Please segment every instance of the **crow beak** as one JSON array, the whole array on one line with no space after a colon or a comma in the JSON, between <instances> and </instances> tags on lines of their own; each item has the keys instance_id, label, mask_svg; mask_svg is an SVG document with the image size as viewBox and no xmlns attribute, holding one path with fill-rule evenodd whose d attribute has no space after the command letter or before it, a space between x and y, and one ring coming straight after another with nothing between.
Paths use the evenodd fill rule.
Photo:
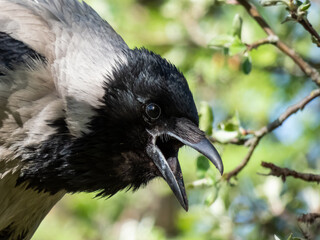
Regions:
<instances>
[{"instance_id":1,"label":"crow beak","mask_svg":"<svg viewBox=\"0 0 320 240\"><path fill-rule=\"evenodd\" d=\"M178 158L173 156L166 159L161 151L157 146L153 146L149 145L147 148L147 152L148 154L152 159L162 176L170 187L173 192L183 208L187 211L188 211L188 201L184 185L183 177L182 174L178 160ZM169 162L171 162L170 166Z\"/></svg>"},{"instance_id":2,"label":"crow beak","mask_svg":"<svg viewBox=\"0 0 320 240\"><path fill-rule=\"evenodd\" d=\"M175 124L164 131L148 131L152 138L146 149L147 154L151 158L163 177L170 187L180 203L185 210L188 211L188 201L186 193L182 174L179 162L177 157L178 153L178 149L171 145L172 141L168 140L164 141L157 141L158 138L162 139L170 137L170 138L183 144L191 147L207 157L216 167L222 175L223 173L223 164L220 155L204 134L193 122L183 118L176 120Z\"/></svg>"}]
</instances>

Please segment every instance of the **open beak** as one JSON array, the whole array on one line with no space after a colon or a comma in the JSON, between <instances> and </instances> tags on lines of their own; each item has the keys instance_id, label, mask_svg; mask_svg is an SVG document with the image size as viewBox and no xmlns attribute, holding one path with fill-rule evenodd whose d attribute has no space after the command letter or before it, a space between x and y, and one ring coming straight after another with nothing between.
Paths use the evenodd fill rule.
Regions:
<instances>
[{"instance_id":1,"label":"open beak","mask_svg":"<svg viewBox=\"0 0 320 240\"><path fill-rule=\"evenodd\" d=\"M207 157L216 167L222 175L223 173L223 164L220 155L201 130L193 123L187 119L181 118L176 121L173 127L160 132L158 131L149 131L152 141L147 145L146 151L150 158L151 158L163 177L166 181L182 206L188 212L188 201L186 193L182 174L179 162L177 157L178 153L178 147L174 143L178 142L191 147Z\"/></svg>"}]
</instances>

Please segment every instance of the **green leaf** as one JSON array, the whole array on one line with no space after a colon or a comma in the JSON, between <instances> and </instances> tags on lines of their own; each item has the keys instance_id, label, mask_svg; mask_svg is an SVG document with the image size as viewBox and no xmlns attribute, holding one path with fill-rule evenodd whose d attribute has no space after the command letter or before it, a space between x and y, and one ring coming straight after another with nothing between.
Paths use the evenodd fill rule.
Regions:
<instances>
[{"instance_id":1,"label":"green leaf","mask_svg":"<svg viewBox=\"0 0 320 240\"><path fill-rule=\"evenodd\" d=\"M232 28L233 32L233 34L232 35L239 38L240 40L241 38L242 29L243 21L239 14L236 14L233 20Z\"/></svg>"},{"instance_id":2,"label":"green leaf","mask_svg":"<svg viewBox=\"0 0 320 240\"><path fill-rule=\"evenodd\" d=\"M197 158L197 168L204 171L208 170L210 167L209 160L208 162L207 158L201 155Z\"/></svg>"},{"instance_id":3,"label":"green leaf","mask_svg":"<svg viewBox=\"0 0 320 240\"><path fill-rule=\"evenodd\" d=\"M232 56L245 51L246 50L246 46L241 40L241 34L242 22L241 18L236 19L234 25L238 25L239 26L234 26L233 35L234 36L228 35L223 35L217 36L211 40L209 44L208 45L209 48L223 48L226 55L228 55Z\"/></svg>"},{"instance_id":4,"label":"green leaf","mask_svg":"<svg viewBox=\"0 0 320 240\"><path fill-rule=\"evenodd\" d=\"M243 53L246 49L246 45L242 42L241 41L238 37L234 37L233 41L229 47L229 55L231 56L235 55L239 53Z\"/></svg>"},{"instance_id":5,"label":"green leaf","mask_svg":"<svg viewBox=\"0 0 320 240\"><path fill-rule=\"evenodd\" d=\"M240 120L237 112L233 117L228 119L227 121L223 122L218 125L219 129L227 131L239 131L240 125L241 127L240 122Z\"/></svg>"},{"instance_id":6,"label":"green leaf","mask_svg":"<svg viewBox=\"0 0 320 240\"><path fill-rule=\"evenodd\" d=\"M309 3L305 3L300 6L299 9L299 10L303 11L307 11L310 7L311 5L310 1Z\"/></svg>"},{"instance_id":7,"label":"green leaf","mask_svg":"<svg viewBox=\"0 0 320 240\"><path fill-rule=\"evenodd\" d=\"M237 112L234 116L226 121L219 124L218 127L221 130L214 131L212 135L215 138L219 141L223 143L226 143L235 138L239 138L241 135L240 129L241 127L240 120L238 115Z\"/></svg>"},{"instance_id":8,"label":"green leaf","mask_svg":"<svg viewBox=\"0 0 320 240\"><path fill-rule=\"evenodd\" d=\"M238 125L233 123L234 122L228 122L225 126L225 131L231 132L236 131L238 131L239 127Z\"/></svg>"},{"instance_id":9,"label":"green leaf","mask_svg":"<svg viewBox=\"0 0 320 240\"><path fill-rule=\"evenodd\" d=\"M238 138L240 134L239 133L238 131L233 131L217 130L219 131L214 131L213 133L213 137L217 139L219 142L226 143L235 138Z\"/></svg>"},{"instance_id":10,"label":"green leaf","mask_svg":"<svg viewBox=\"0 0 320 240\"><path fill-rule=\"evenodd\" d=\"M296 237L294 237L292 233L291 233L287 239L288 240L302 240L302 238Z\"/></svg>"},{"instance_id":11,"label":"green leaf","mask_svg":"<svg viewBox=\"0 0 320 240\"><path fill-rule=\"evenodd\" d=\"M292 232L287 239L288 240L292 240Z\"/></svg>"},{"instance_id":12,"label":"green leaf","mask_svg":"<svg viewBox=\"0 0 320 240\"><path fill-rule=\"evenodd\" d=\"M201 155L197 158L197 175L199 178L203 178L205 175L207 171L210 167L209 160L208 162L207 158Z\"/></svg>"},{"instance_id":13,"label":"green leaf","mask_svg":"<svg viewBox=\"0 0 320 240\"><path fill-rule=\"evenodd\" d=\"M217 192L218 192L214 187L206 198L205 200L205 204L208 206L210 206L214 203L218 196Z\"/></svg>"},{"instance_id":14,"label":"green leaf","mask_svg":"<svg viewBox=\"0 0 320 240\"><path fill-rule=\"evenodd\" d=\"M297 13L298 19L304 17L302 16L306 16L308 13L308 9L310 8L311 4L309 0L304 1L306 2L300 4L297 10Z\"/></svg>"},{"instance_id":15,"label":"green leaf","mask_svg":"<svg viewBox=\"0 0 320 240\"><path fill-rule=\"evenodd\" d=\"M221 48L226 47L224 48L229 48L229 47L232 43L234 41L234 37L229 35L220 35L215 37L209 42L208 47L213 48Z\"/></svg>"},{"instance_id":16,"label":"green leaf","mask_svg":"<svg viewBox=\"0 0 320 240\"><path fill-rule=\"evenodd\" d=\"M311 36L311 38L312 42L318 44L318 40L315 36Z\"/></svg>"},{"instance_id":17,"label":"green leaf","mask_svg":"<svg viewBox=\"0 0 320 240\"><path fill-rule=\"evenodd\" d=\"M242 69L245 74L249 74L251 72L252 68L251 58L249 57L245 57L243 62L242 63Z\"/></svg>"},{"instance_id":18,"label":"green leaf","mask_svg":"<svg viewBox=\"0 0 320 240\"><path fill-rule=\"evenodd\" d=\"M223 51L225 56L229 55L229 48L225 48L227 47L223 48Z\"/></svg>"},{"instance_id":19,"label":"green leaf","mask_svg":"<svg viewBox=\"0 0 320 240\"><path fill-rule=\"evenodd\" d=\"M212 133L212 125L214 118L212 109L208 103L203 101L203 102L200 103L199 114L199 128L205 132L207 133L205 134L211 135Z\"/></svg>"}]
</instances>

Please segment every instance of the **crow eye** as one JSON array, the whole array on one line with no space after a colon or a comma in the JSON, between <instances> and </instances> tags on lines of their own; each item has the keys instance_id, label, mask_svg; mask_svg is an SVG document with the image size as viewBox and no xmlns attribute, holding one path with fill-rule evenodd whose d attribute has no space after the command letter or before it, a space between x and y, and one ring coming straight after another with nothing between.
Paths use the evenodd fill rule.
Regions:
<instances>
[{"instance_id":1,"label":"crow eye","mask_svg":"<svg viewBox=\"0 0 320 240\"><path fill-rule=\"evenodd\" d=\"M145 111L147 115L150 119L155 120L159 118L161 114L161 109L158 105L154 103L151 103L147 105Z\"/></svg>"}]
</instances>

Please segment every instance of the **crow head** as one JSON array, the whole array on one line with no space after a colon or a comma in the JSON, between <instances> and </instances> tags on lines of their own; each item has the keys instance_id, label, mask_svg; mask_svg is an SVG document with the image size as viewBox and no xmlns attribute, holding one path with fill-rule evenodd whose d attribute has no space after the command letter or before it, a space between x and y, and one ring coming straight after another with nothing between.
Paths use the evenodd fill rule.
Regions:
<instances>
[{"instance_id":1,"label":"crow head","mask_svg":"<svg viewBox=\"0 0 320 240\"><path fill-rule=\"evenodd\" d=\"M177 156L179 148L186 144L203 154L213 163L222 175L223 169L223 164L217 151L206 138L204 133L198 127L198 116L195 104L187 83L183 75L172 65L158 55L144 49L124 50L125 61L117 62L112 72L106 75L103 88L105 93L98 106L92 106L94 114L88 124L89 131L84 132L80 137L71 136L66 119L58 119L51 125L58 128L58 132L52 136L40 146L29 147L24 155L26 164L17 183L28 181L30 187L54 193L63 190L70 192L91 192L98 191L100 196L110 196L122 189L128 188L137 189L155 177L163 177L170 187L183 207L187 210L188 204L182 174ZM81 112L83 108L75 110Z\"/></svg>"},{"instance_id":2,"label":"crow head","mask_svg":"<svg viewBox=\"0 0 320 240\"><path fill-rule=\"evenodd\" d=\"M159 56L144 49L134 49L126 53L127 63L119 63L106 82L105 89L105 95L96 121L92 122L93 132L99 132L100 137L99 144L104 143L103 149L112 149L113 159L117 159L114 172L120 172L120 179L134 188L138 188L141 184L145 184L151 179L157 176L163 177L170 187L183 207L188 210L188 203L178 158L178 149L184 145L190 146L204 155L217 167L222 175L223 169L222 162L218 153L198 127L199 120L195 104L186 80L177 68Z\"/></svg>"}]
</instances>

